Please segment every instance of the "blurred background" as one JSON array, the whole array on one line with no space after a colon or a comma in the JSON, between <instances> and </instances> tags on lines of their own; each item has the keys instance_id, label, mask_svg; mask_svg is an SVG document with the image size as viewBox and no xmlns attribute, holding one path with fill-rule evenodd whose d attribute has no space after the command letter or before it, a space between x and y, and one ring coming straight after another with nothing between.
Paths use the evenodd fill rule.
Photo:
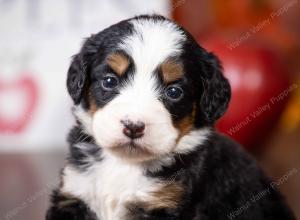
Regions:
<instances>
[{"instance_id":1,"label":"blurred background","mask_svg":"<svg viewBox=\"0 0 300 220\"><path fill-rule=\"evenodd\" d=\"M300 220L300 62L300 2L296 0L178 0L154 0L150 1L130 0L0 0L0 219L6 220L43 219L48 203L50 190L58 184L58 173L64 163L67 147L66 136L73 123L70 109L72 104L65 87L66 72L69 65L71 56L77 52L85 38L118 21L143 13L159 13L175 20L193 34L202 46L218 55L223 63L225 74L231 83L233 94L229 109L224 118L218 122L217 127L220 131L240 142L257 160L270 177L275 181Z\"/></svg>"}]
</instances>

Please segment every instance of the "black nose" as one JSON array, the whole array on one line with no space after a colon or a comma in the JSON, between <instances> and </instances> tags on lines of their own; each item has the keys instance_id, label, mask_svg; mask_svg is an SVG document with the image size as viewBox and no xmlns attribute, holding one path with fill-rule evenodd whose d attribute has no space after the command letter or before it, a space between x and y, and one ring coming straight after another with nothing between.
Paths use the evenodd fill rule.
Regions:
<instances>
[{"instance_id":1,"label":"black nose","mask_svg":"<svg viewBox=\"0 0 300 220\"><path fill-rule=\"evenodd\" d=\"M135 122L133 122L129 120L121 120L121 122L124 126L123 133L128 137L132 139L139 138L143 136L145 128L145 124L144 123L139 121Z\"/></svg>"}]
</instances>

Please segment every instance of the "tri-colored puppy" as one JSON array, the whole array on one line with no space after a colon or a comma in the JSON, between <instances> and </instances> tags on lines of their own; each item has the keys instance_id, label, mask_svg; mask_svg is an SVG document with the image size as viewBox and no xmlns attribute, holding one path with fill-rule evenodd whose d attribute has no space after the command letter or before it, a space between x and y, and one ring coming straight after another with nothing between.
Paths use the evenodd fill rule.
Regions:
<instances>
[{"instance_id":1,"label":"tri-colored puppy","mask_svg":"<svg viewBox=\"0 0 300 220\"><path fill-rule=\"evenodd\" d=\"M159 220L213 220L232 219L255 220L290 220L294 218L279 193L271 186L269 181L251 158L235 143L214 131L214 122L223 115L227 108L231 93L229 84L222 74L222 69L217 58L199 46L190 34L173 22L161 16L150 16L144 15L120 22L88 38L79 53L74 56L68 73L67 88L74 102L74 111L77 121L69 136L70 148L68 163L62 172L61 183L58 189L54 191L51 206L47 215L47 220L140 220L144 219ZM270 188L270 193L247 206L252 196Z\"/></svg>"}]
</instances>

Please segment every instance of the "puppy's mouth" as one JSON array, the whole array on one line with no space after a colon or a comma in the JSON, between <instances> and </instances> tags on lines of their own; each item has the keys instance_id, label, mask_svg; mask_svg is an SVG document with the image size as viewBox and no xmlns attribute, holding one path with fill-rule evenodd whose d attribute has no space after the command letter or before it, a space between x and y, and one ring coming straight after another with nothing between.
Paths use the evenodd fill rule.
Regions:
<instances>
[{"instance_id":1,"label":"puppy's mouth","mask_svg":"<svg viewBox=\"0 0 300 220\"><path fill-rule=\"evenodd\" d=\"M130 159L139 161L142 160L147 160L155 158L155 154L152 152L146 147L139 144L132 140L125 143L121 143L117 144L110 148L110 151L120 157L122 157L126 159Z\"/></svg>"}]
</instances>

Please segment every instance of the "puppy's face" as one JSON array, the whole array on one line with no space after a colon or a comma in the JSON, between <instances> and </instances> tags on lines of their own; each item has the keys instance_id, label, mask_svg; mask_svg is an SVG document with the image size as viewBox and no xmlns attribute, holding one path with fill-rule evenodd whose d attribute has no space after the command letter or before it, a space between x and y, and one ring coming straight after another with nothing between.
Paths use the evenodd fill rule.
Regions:
<instances>
[{"instance_id":1,"label":"puppy's face","mask_svg":"<svg viewBox=\"0 0 300 220\"><path fill-rule=\"evenodd\" d=\"M218 62L213 55L208 53L198 45L191 36L176 24L162 17L156 16L140 16L114 25L97 34L90 37L85 43L80 53L75 56L69 70L67 84L70 94L76 104L75 113L79 121L84 127L85 131L95 139L97 144L106 151L120 157L136 161L143 161L150 160L173 153L180 153L188 151L197 146L197 140L206 134L203 128L212 125L214 121L222 115L226 109L230 95L230 90L227 80L222 76ZM202 133L194 133L202 129Z\"/></svg>"}]
</instances>

